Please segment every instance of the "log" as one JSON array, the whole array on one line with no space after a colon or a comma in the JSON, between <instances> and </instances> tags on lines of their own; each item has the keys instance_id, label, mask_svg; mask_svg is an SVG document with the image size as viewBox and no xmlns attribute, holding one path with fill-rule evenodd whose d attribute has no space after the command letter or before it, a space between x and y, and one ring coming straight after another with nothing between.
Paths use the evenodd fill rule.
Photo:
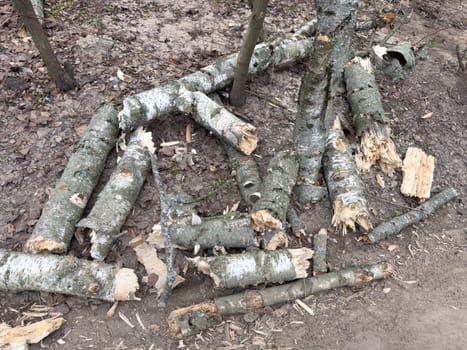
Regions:
<instances>
[{"instance_id":1,"label":"log","mask_svg":"<svg viewBox=\"0 0 467 350\"><path fill-rule=\"evenodd\" d=\"M38 253L43 252L62 253L66 252L75 229L75 225L79 220L103 169L109 152L115 145L119 131L118 127L117 112L111 105L103 105L93 116L84 134L71 157L46 206L43 210L42 214L24 248L26 252Z\"/></svg>"},{"instance_id":2,"label":"log","mask_svg":"<svg viewBox=\"0 0 467 350\"><path fill-rule=\"evenodd\" d=\"M118 163L104 189L100 192L96 202L88 216L78 222L76 226L91 229L91 255L94 259L102 261L109 253L114 243L118 238L122 227L131 211L144 182L151 165L150 153L154 153L155 149L152 139L152 134L140 127L133 133L122 157Z\"/></svg>"},{"instance_id":3,"label":"log","mask_svg":"<svg viewBox=\"0 0 467 350\"><path fill-rule=\"evenodd\" d=\"M35 14L38 20L42 25L44 21L44 13L43 4L42 0L31 0L31 3Z\"/></svg>"},{"instance_id":4,"label":"log","mask_svg":"<svg viewBox=\"0 0 467 350\"><path fill-rule=\"evenodd\" d=\"M264 283L278 283L306 277L310 262L308 261L313 255L313 250L306 248L300 248L296 249L283 249L271 251L256 250L240 254L236 254L205 258L201 257L196 257L189 260L196 266L198 271L210 276L217 288L227 288L244 287L250 285L256 285Z\"/></svg>"},{"instance_id":5,"label":"log","mask_svg":"<svg viewBox=\"0 0 467 350\"><path fill-rule=\"evenodd\" d=\"M245 89L251 58L262 29L268 3L268 0L257 0L253 2L252 13L250 17L247 31L243 40L243 43L239 52L235 71L233 85L230 94L230 101L231 105L239 107L243 106L245 103Z\"/></svg>"},{"instance_id":6,"label":"log","mask_svg":"<svg viewBox=\"0 0 467 350\"><path fill-rule=\"evenodd\" d=\"M135 294L139 287L136 275L132 269L122 268L107 264L80 259L71 256L39 255L16 252L0 249L0 289L11 292L28 291L36 291L66 294L103 300L112 302L116 301L139 300Z\"/></svg>"},{"instance_id":7,"label":"log","mask_svg":"<svg viewBox=\"0 0 467 350\"><path fill-rule=\"evenodd\" d=\"M414 147L409 147L402 165L402 171L403 177L401 187L401 193L406 196L411 197L416 197L422 200L424 200L430 197L433 178L435 158L432 156L428 155L421 149Z\"/></svg>"},{"instance_id":8,"label":"log","mask_svg":"<svg viewBox=\"0 0 467 350\"><path fill-rule=\"evenodd\" d=\"M323 228L317 234L313 236L313 248L314 252L313 261L313 276L325 273L328 271L327 261L327 238L328 240L327 230Z\"/></svg>"},{"instance_id":9,"label":"log","mask_svg":"<svg viewBox=\"0 0 467 350\"><path fill-rule=\"evenodd\" d=\"M386 263L378 263L378 264L349 268L336 272L332 272L277 286L265 288L260 290L248 290L242 293L217 298L211 303L198 304L173 311L168 318L169 331L171 336L180 337L196 334L222 319L222 316L254 312L264 307L303 298L313 294L335 288L348 286L361 287L373 281L389 277L393 272L392 266ZM198 321L192 323L192 319Z\"/></svg>"},{"instance_id":10,"label":"log","mask_svg":"<svg viewBox=\"0 0 467 350\"><path fill-rule=\"evenodd\" d=\"M221 105L217 103L203 93L199 92L191 92L187 91L180 91L180 95L177 104L179 110L185 113L191 113L195 121L212 132L224 142L246 154L249 155L253 152L257 145L257 141L256 128L252 125L242 120L233 114Z\"/></svg>"},{"instance_id":11,"label":"log","mask_svg":"<svg viewBox=\"0 0 467 350\"><path fill-rule=\"evenodd\" d=\"M28 344L35 344L40 342L47 336L60 328L66 321L60 314L60 316L56 316L36 322L25 325L19 325L15 327L11 327L3 323L0 323L0 349L10 350L28 349ZM10 347L4 347L10 344Z\"/></svg>"},{"instance_id":12,"label":"log","mask_svg":"<svg viewBox=\"0 0 467 350\"><path fill-rule=\"evenodd\" d=\"M253 205L251 217L254 231L264 231L267 229L283 230L285 227L287 210L289 206L291 193L295 183L298 170L298 164L295 152L287 150L278 153L270 162L266 176L263 180L261 193L262 197Z\"/></svg>"},{"instance_id":13,"label":"log","mask_svg":"<svg viewBox=\"0 0 467 350\"><path fill-rule=\"evenodd\" d=\"M120 126L123 131L127 131L154 120L164 120L169 114L177 111L177 100L182 90L203 92L207 94L226 87L232 83L238 54L234 54L221 58L213 64L171 83L127 97L123 102L124 108L119 114ZM309 55L313 39L309 38L294 37L287 39L277 39L273 41L256 45L249 68L249 74L254 74L265 71L268 67L286 65L301 60ZM306 25L305 33L309 33L310 25Z\"/></svg>"},{"instance_id":14,"label":"log","mask_svg":"<svg viewBox=\"0 0 467 350\"><path fill-rule=\"evenodd\" d=\"M294 191L297 195L297 201L303 204L310 202L314 204L326 195L326 189L321 182L321 164L324 148L325 131L323 127L322 115L325 109L326 103L328 80L328 63L333 44L326 35L318 35L313 44L313 50L307 65L307 69L302 79L299 95L298 111L296 116L293 139L295 148L300 166L298 173L297 184Z\"/></svg>"},{"instance_id":15,"label":"log","mask_svg":"<svg viewBox=\"0 0 467 350\"><path fill-rule=\"evenodd\" d=\"M399 216L395 217L388 221L382 223L375 228L366 236L370 243L376 243L387 238L395 235L405 228L427 218L432 214L440 207L458 196L458 194L456 190L452 188L448 188L434 196L419 206L408 212Z\"/></svg>"},{"instance_id":16,"label":"log","mask_svg":"<svg viewBox=\"0 0 467 350\"><path fill-rule=\"evenodd\" d=\"M347 96L353 115L353 121L356 133L360 140L359 150L355 157L356 164L359 171L368 171L372 166L378 162L383 172L388 173L393 169L401 166L401 159L397 153L395 145L391 138L391 131L388 124L389 121L386 116L382 104L382 99L375 79L373 67L369 58L354 57L346 66L344 70L344 74L347 91Z\"/></svg>"}]
</instances>

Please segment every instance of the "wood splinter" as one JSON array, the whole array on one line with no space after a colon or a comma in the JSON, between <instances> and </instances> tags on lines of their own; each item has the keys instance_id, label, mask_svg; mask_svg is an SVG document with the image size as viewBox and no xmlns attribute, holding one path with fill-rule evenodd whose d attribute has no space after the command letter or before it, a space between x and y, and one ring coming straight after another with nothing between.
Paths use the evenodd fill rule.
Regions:
<instances>
[{"instance_id":1,"label":"wood splinter","mask_svg":"<svg viewBox=\"0 0 467 350\"><path fill-rule=\"evenodd\" d=\"M406 196L411 197L415 197L424 200L430 197L433 178L435 158L432 156L428 155L421 149L413 147L409 147L406 153L402 168L403 177L401 187L401 193Z\"/></svg>"},{"instance_id":2,"label":"wood splinter","mask_svg":"<svg viewBox=\"0 0 467 350\"><path fill-rule=\"evenodd\" d=\"M337 272L328 273L272 287L256 290L248 290L242 293L217 298L211 303L199 304L175 310L170 313L168 320L170 335L176 337L181 337L195 334L217 323L225 316L251 312L255 312L264 307L300 299L316 293L340 287L350 286L361 287L373 281L389 277L394 271L393 267L386 263L378 263L372 265L348 268Z\"/></svg>"}]
</instances>

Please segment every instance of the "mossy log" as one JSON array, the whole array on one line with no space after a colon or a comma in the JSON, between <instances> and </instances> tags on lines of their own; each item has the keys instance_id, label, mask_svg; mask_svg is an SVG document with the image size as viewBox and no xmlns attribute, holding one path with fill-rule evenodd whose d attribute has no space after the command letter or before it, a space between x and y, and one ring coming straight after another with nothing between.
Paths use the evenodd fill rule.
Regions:
<instances>
[{"instance_id":1,"label":"mossy log","mask_svg":"<svg viewBox=\"0 0 467 350\"><path fill-rule=\"evenodd\" d=\"M211 277L216 287L221 288L227 288L244 287L250 285L256 285L264 283L280 283L301 278L305 278L310 264L309 260L313 255L313 250L306 248L300 248L296 249L283 249L272 251L255 250L239 254L226 255L214 257L197 257L190 259L199 271Z\"/></svg>"},{"instance_id":2,"label":"mossy log","mask_svg":"<svg viewBox=\"0 0 467 350\"><path fill-rule=\"evenodd\" d=\"M179 110L185 113L190 113L196 122L212 132L224 142L246 154L249 155L254 151L257 145L257 141L256 128L252 125L244 121L233 114L221 105L214 101L203 93L199 92L181 91L177 104Z\"/></svg>"},{"instance_id":3,"label":"mossy log","mask_svg":"<svg viewBox=\"0 0 467 350\"><path fill-rule=\"evenodd\" d=\"M45 252L62 253L66 252L75 229L75 225L79 220L104 167L109 151L115 146L119 130L118 128L117 111L110 105L104 105L93 116L84 135L81 139L70 159L48 202L43 210L42 214L25 246L25 251L35 253Z\"/></svg>"},{"instance_id":4,"label":"mossy log","mask_svg":"<svg viewBox=\"0 0 467 350\"><path fill-rule=\"evenodd\" d=\"M16 252L0 249L0 290L12 292L29 291L37 291L66 294L103 300L112 302L117 301L138 300L135 294L139 287L136 275L132 269L116 267L112 265L85 260L70 256L40 255Z\"/></svg>"},{"instance_id":5,"label":"mossy log","mask_svg":"<svg viewBox=\"0 0 467 350\"><path fill-rule=\"evenodd\" d=\"M328 269L327 266L327 238L328 240L327 230L323 228L317 234L313 236L313 248L314 252L313 261L313 275L317 275L321 274L326 273Z\"/></svg>"},{"instance_id":6,"label":"mossy log","mask_svg":"<svg viewBox=\"0 0 467 350\"><path fill-rule=\"evenodd\" d=\"M80 221L77 226L91 229L91 256L95 259L103 261L110 251L114 243L118 238L122 227L131 211L144 182L151 165L150 153L155 151L151 132L145 132L141 126L133 133L122 157L119 161L111 177L102 191L88 216Z\"/></svg>"},{"instance_id":7,"label":"mossy log","mask_svg":"<svg viewBox=\"0 0 467 350\"><path fill-rule=\"evenodd\" d=\"M198 304L175 310L168 316L168 323L171 336L180 337L196 334L221 320L223 316L246 313L255 312L264 307L300 299L316 293L326 291L334 288L350 286L361 287L373 281L389 277L393 273L393 269L388 263L379 263L372 265L348 268L337 272L328 273L277 286L256 290L248 290L242 293L217 298L211 303Z\"/></svg>"},{"instance_id":8,"label":"mossy log","mask_svg":"<svg viewBox=\"0 0 467 350\"><path fill-rule=\"evenodd\" d=\"M390 220L379 225L370 232L367 237L371 243L375 243L397 234L405 228L427 218L432 214L440 207L458 196L458 194L456 190L452 188L448 188L434 196L419 206L404 214L393 218Z\"/></svg>"},{"instance_id":9,"label":"mossy log","mask_svg":"<svg viewBox=\"0 0 467 350\"><path fill-rule=\"evenodd\" d=\"M278 153L271 161L268 167L267 173L262 183L261 198L253 205L251 217L254 229L261 232L267 229L284 230L286 221L286 216L290 201L290 195L295 184L298 170L298 164L295 152L289 150L285 150Z\"/></svg>"},{"instance_id":10,"label":"mossy log","mask_svg":"<svg viewBox=\"0 0 467 350\"><path fill-rule=\"evenodd\" d=\"M313 203L317 202L326 195L326 190L321 181L321 164L324 148L325 132L322 117L326 103L328 80L328 63L333 44L328 37L322 35L318 35L313 44L313 50L307 65L307 69L302 79L299 95L298 110L296 117L293 140L299 163L299 168L297 182L295 189L298 201L303 204L309 202Z\"/></svg>"},{"instance_id":11,"label":"mossy log","mask_svg":"<svg viewBox=\"0 0 467 350\"><path fill-rule=\"evenodd\" d=\"M177 101L180 94L184 90L201 92L208 94L228 86L233 80L238 54L235 54L221 58L213 64L203 68L201 70L165 85L141 92L126 98L123 103L125 108L119 113L120 126L123 131L127 131L154 120L163 120L171 113L177 111ZM249 67L249 74L254 74L265 71L268 67L285 65L301 60L310 54L313 39L296 36L288 39L277 39L273 41L256 45ZM310 25L306 25L307 30L302 32L308 34Z\"/></svg>"},{"instance_id":12,"label":"mossy log","mask_svg":"<svg viewBox=\"0 0 467 350\"><path fill-rule=\"evenodd\" d=\"M369 58L354 57L345 67L344 73L347 91L347 98L351 107L356 134L360 139L359 151L355 157L357 168L360 171L368 171L370 167L378 162L383 172L388 173L393 169L401 166L401 159L397 153L395 145L391 138L391 131L383 108L381 96L376 82L372 65Z\"/></svg>"}]
</instances>

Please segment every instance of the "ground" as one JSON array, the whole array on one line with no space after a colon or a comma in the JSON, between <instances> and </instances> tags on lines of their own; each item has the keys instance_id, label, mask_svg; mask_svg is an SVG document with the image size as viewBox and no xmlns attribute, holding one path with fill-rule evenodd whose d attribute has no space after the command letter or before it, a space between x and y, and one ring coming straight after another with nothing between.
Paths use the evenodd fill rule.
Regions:
<instances>
[{"instance_id":1,"label":"ground","mask_svg":"<svg viewBox=\"0 0 467 350\"><path fill-rule=\"evenodd\" d=\"M467 9L462 0L361 1L361 15L393 9L398 16L410 16L410 20L390 38L389 44L408 40L417 47L425 46L429 57L418 62L404 81L394 82L380 73L377 77L398 149L402 155L409 146L417 146L437 158L432 193L450 186L459 190L459 197L439 210L427 220L402 231L400 235L373 246L357 241L358 232L342 237L330 224L330 206L326 200L306 208L295 205L310 237L323 227L329 231L329 266L332 271L347 266L385 260L397 269L394 277L357 290L346 288L317 295L304 300L313 310L312 316L292 303L263 310L249 323L242 316L226 318L219 326L182 341L168 337L166 318L171 310L232 292L214 290L209 279L189 269L186 282L173 291L166 310L159 308L154 294L142 288L142 301L122 303L117 308L136 326L132 329L117 316L105 317L111 304L35 292L12 294L0 293L0 320L15 326L32 304L47 304L63 312L67 321L65 326L33 348L100 349L310 349L464 349L467 329L467 107L467 72L460 72L455 46L467 49ZM58 179L95 109L105 101L120 103L124 97L192 72L224 55L238 50L249 11L246 2L209 0L201 3L190 1L55 1L46 1L46 28L61 60L71 62L80 87L66 94L58 92L50 81L36 49L9 2L0 1L0 111L2 118L0 133L0 246L19 251L33 228L47 199L47 191ZM194 167L181 168L161 153L162 179L170 191L186 191L197 197L213 194L199 203L197 212L204 216L219 214L239 201L240 196L231 178L224 152L218 140L185 116L177 115L151 127L155 142L184 140L186 125L193 124L193 147L197 153ZM263 173L272 155L290 144L303 65L296 65L283 70L271 70L254 78L250 83L246 106L234 111L258 127L260 141L256 153ZM149 233L153 224L159 221L158 196L150 176L125 227L128 232L113 250L107 261L142 270L127 242L132 235ZM363 176L374 225L417 205L414 201L400 195L401 170L390 176L383 175L387 187L381 189L374 178L380 169L376 168ZM278 1L271 1L265 27L265 39L289 35L316 14L311 1ZM112 170L116 157L112 153L97 190L101 189ZM361 48L368 44L370 33L359 33L355 43ZM82 247L74 240L70 254L87 256ZM374 39L381 40L390 29L383 29ZM116 75L119 70L125 74L123 81ZM138 323L136 315L140 317L145 329ZM420 118L432 112L431 118Z\"/></svg>"}]
</instances>

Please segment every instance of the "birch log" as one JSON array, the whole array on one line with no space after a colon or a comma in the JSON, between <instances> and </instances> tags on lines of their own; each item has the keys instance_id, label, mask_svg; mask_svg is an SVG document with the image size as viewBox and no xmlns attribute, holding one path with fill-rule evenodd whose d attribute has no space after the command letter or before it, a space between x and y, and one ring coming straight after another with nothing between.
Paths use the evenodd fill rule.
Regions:
<instances>
[{"instance_id":1,"label":"birch log","mask_svg":"<svg viewBox=\"0 0 467 350\"><path fill-rule=\"evenodd\" d=\"M110 105L104 105L95 114L91 120L86 131L71 157L46 206L43 210L41 216L25 246L25 251L35 253L45 252L62 253L66 252L75 229L75 225L79 220L104 167L108 153L115 145L118 134L118 128L117 111Z\"/></svg>"},{"instance_id":2,"label":"birch log","mask_svg":"<svg viewBox=\"0 0 467 350\"><path fill-rule=\"evenodd\" d=\"M322 228L317 234L313 236L313 247L314 251L313 262L313 275L317 275L321 274L326 273L328 269L327 264L327 241L328 237L326 229Z\"/></svg>"},{"instance_id":3,"label":"birch log","mask_svg":"<svg viewBox=\"0 0 467 350\"><path fill-rule=\"evenodd\" d=\"M236 254L205 258L201 257L196 257L191 260L199 271L210 276L217 288L227 288L244 287L250 285L257 285L263 283L278 283L306 277L308 269L310 265L309 259L313 256L313 251L307 248L300 248L296 249L283 249L272 251L255 250L241 254Z\"/></svg>"},{"instance_id":4,"label":"birch log","mask_svg":"<svg viewBox=\"0 0 467 350\"><path fill-rule=\"evenodd\" d=\"M246 154L249 155L253 152L257 145L257 141L256 128L252 125L242 120L233 114L221 105L214 101L203 93L199 92L181 91L177 104L179 110L185 113L191 113L196 122L212 132L224 142Z\"/></svg>"},{"instance_id":5,"label":"birch log","mask_svg":"<svg viewBox=\"0 0 467 350\"><path fill-rule=\"evenodd\" d=\"M28 291L36 291L67 294L98 299L108 301L115 301L138 300L135 294L139 287L136 275L132 269L118 267L111 265L89 261L70 256L44 255L39 255L16 252L0 249L0 289L11 292Z\"/></svg>"},{"instance_id":6,"label":"birch log","mask_svg":"<svg viewBox=\"0 0 467 350\"><path fill-rule=\"evenodd\" d=\"M254 312L264 307L303 298L316 293L326 291L335 288L349 286L361 287L373 281L389 277L393 272L392 266L384 262L372 265L348 268L340 271L324 274L281 285L258 290L248 290L242 293L217 298L211 303L198 304L175 310L168 316L168 323L171 336L178 337L193 335L221 320L223 316Z\"/></svg>"},{"instance_id":7,"label":"birch log","mask_svg":"<svg viewBox=\"0 0 467 350\"><path fill-rule=\"evenodd\" d=\"M347 96L352 112L356 134L360 139L359 150L355 158L358 171L368 171L370 167L378 162L383 172L388 173L393 169L401 166L401 159L397 153L395 145L391 138L391 131L382 104L382 99L375 79L373 67L369 58L354 57L345 67L344 73L347 91Z\"/></svg>"},{"instance_id":8,"label":"birch log","mask_svg":"<svg viewBox=\"0 0 467 350\"><path fill-rule=\"evenodd\" d=\"M171 113L177 111L177 100L182 90L203 92L207 94L226 87L232 82L234 75L238 53L221 58L213 64L171 83L127 97L123 103L125 108L119 113L120 127L124 132L155 120L163 120ZM309 55L313 39L298 36L287 39L277 39L267 43L263 43L256 46L249 67L249 74L254 74L265 71L268 67L284 65L301 60ZM313 25L308 23L303 33L308 34Z\"/></svg>"},{"instance_id":9,"label":"birch log","mask_svg":"<svg viewBox=\"0 0 467 350\"><path fill-rule=\"evenodd\" d=\"M368 239L371 243L375 243L397 234L405 228L427 218L432 214L440 207L458 196L457 190L449 188L439 193L419 206L408 212L402 215L395 217L388 221L382 223L372 230L368 235Z\"/></svg>"},{"instance_id":10,"label":"birch log","mask_svg":"<svg viewBox=\"0 0 467 350\"><path fill-rule=\"evenodd\" d=\"M91 256L95 259L103 261L110 251L114 243L118 238L122 227L131 211L144 182L151 165L150 153L155 151L151 132L145 132L141 126L133 133L122 157L113 172L111 177L102 191L99 195L95 204L87 217L79 221L77 226L91 229Z\"/></svg>"}]
</instances>

